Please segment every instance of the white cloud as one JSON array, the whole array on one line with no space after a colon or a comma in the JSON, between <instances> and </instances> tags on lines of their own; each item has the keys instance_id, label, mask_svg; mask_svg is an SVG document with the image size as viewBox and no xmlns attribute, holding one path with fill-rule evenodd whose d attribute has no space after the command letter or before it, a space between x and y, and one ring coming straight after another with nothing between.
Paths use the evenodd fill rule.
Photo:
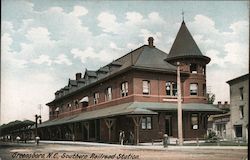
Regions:
<instances>
[{"instance_id":1,"label":"white cloud","mask_svg":"<svg viewBox=\"0 0 250 160\"><path fill-rule=\"evenodd\" d=\"M17 68L22 68L26 67L27 61L20 58L18 58L18 54L17 53L12 51L11 46L13 42L13 40L9 33L4 33L1 37L1 46L2 62L2 66L9 68L9 67L14 66Z\"/></svg>"},{"instance_id":2,"label":"white cloud","mask_svg":"<svg viewBox=\"0 0 250 160\"><path fill-rule=\"evenodd\" d=\"M13 23L12 23L8 21L2 21L1 26L1 30L5 32L4 33L13 33L14 31ZM1 34L3 34L3 33L2 31Z\"/></svg>"},{"instance_id":3,"label":"white cloud","mask_svg":"<svg viewBox=\"0 0 250 160\"><path fill-rule=\"evenodd\" d=\"M48 65L49 67L52 63L52 61L48 55L40 55L37 59L33 59L32 62L38 64L44 64L44 63Z\"/></svg>"},{"instance_id":4,"label":"white cloud","mask_svg":"<svg viewBox=\"0 0 250 160\"><path fill-rule=\"evenodd\" d=\"M30 28L30 30L28 31L26 35L27 39L31 41L33 43L45 43L50 44L54 42L52 40L51 42L50 34L47 28L43 27L39 27L35 28Z\"/></svg>"},{"instance_id":5,"label":"white cloud","mask_svg":"<svg viewBox=\"0 0 250 160\"><path fill-rule=\"evenodd\" d=\"M130 23L135 24L139 24L143 22L143 17L140 13L136 12L127 12L126 14L126 18L129 24Z\"/></svg>"},{"instance_id":6,"label":"white cloud","mask_svg":"<svg viewBox=\"0 0 250 160\"><path fill-rule=\"evenodd\" d=\"M230 62L230 63L239 65L243 67L247 67L248 65L249 55L248 46L246 45L235 42L233 43L228 43L224 45L225 51L226 53L225 62Z\"/></svg>"},{"instance_id":7,"label":"white cloud","mask_svg":"<svg viewBox=\"0 0 250 160\"><path fill-rule=\"evenodd\" d=\"M72 65L72 63L65 54L62 54L58 55L54 61L55 63L60 64Z\"/></svg>"},{"instance_id":8,"label":"white cloud","mask_svg":"<svg viewBox=\"0 0 250 160\"><path fill-rule=\"evenodd\" d=\"M110 48L115 50L119 50L120 51L124 49L118 47L117 46L114 42L110 42Z\"/></svg>"},{"instance_id":9,"label":"white cloud","mask_svg":"<svg viewBox=\"0 0 250 160\"><path fill-rule=\"evenodd\" d=\"M86 15L88 12L88 11L85 7L81 6L74 6L74 8L72 12L70 14L75 16L78 17Z\"/></svg>"},{"instance_id":10,"label":"white cloud","mask_svg":"<svg viewBox=\"0 0 250 160\"><path fill-rule=\"evenodd\" d=\"M109 49L103 50L105 49L98 51L100 52L96 52L92 47L89 47L84 50L81 50L76 48L72 49L71 52L72 53L74 58L80 58L80 59L82 63L86 63L88 58L93 59L99 59L100 61L107 62L111 61L119 57L119 52L112 52L112 50L107 50Z\"/></svg>"},{"instance_id":11,"label":"white cloud","mask_svg":"<svg viewBox=\"0 0 250 160\"><path fill-rule=\"evenodd\" d=\"M108 12L103 12L99 14L97 18L97 19L99 22L98 26L104 29L102 30L105 32L109 32L118 33L119 25L116 21L116 16L112 14L111 14Z\"/></svg>"},{"instance_id":12,"label":"white cloud","mask_svg":"<svg viewBox=\"0 0 250 160\"><path fill-rule=\"evenodd\" d=\"M149 21L156 24L160 25L164 25L166 23L164 19L160 16L158 12L152 12L148 14L149 20L147 21Z\"/></svg>"}]
</instances>

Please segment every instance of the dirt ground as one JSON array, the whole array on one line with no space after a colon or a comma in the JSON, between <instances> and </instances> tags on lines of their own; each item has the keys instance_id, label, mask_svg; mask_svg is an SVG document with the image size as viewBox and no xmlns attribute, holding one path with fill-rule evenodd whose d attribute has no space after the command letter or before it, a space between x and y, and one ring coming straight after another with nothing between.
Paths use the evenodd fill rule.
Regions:
<instances>
[{"instance_id":1,"label":"dirt ground","mask_svg":"<svg viewBox=\"0 0 250 160\"><path fill-rule=\"evenodd\" d=\"M245 160L247 157L247 149L213 149L191 148L180 148L154 149L143 149L139 148L119 147L121 146L115 147L91 146L76 145L44 144L40 144L38 147L34 144L6 144L0 143L0 160L13 160L20 159L25 160L50 159L77 160L81 159L92 160L104 160L108 159L111 160L115 160L119 159L126 160L132 159L139 160L194 160Z\"/></svg>"}]
</instances>

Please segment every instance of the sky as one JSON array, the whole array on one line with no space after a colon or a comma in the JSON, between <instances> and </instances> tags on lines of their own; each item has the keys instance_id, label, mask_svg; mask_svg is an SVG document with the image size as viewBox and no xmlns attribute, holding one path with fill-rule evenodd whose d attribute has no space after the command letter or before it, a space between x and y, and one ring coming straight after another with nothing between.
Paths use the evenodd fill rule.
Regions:
<instances>
[{"instance_id":1,"label":"sky","mask_svg":"<svg viewBox=\"0 0 250 160\"><path fill-rule=\"evenodd\" d=\"M182 22L182 9L184 13L184 18L187 26L203 54L211 58L211 62L207 66L207 81L208 91L216 95L215 103L219 101L229 101L229 87L226 81L242 75L248 73L249 47L249 30L248 1L134 1L114 1L42 0L2 0L1 21L1 111L0 124L7 123L14 120L23 120L27 119L34 120L34 115L40 113L39 106L42 106L41 112L43 121L48 119L48 108L45 104L53 100L55 92L66 85L69 78L74 79L77 72L84 73L86 68L96 70L117 58L147 43L147 38L153 35L155 46L168 54Z\"/></svg>"}]
</instances>

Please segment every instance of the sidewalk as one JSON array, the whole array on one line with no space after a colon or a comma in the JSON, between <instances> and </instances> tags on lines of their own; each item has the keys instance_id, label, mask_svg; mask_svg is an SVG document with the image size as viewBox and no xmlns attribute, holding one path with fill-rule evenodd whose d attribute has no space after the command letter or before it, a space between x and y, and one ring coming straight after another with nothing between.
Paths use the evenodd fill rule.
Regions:
<instances>
[{"instance_id":1,"label":"sidewalk","mask_svg":"<svg viewBox=\"0 0 250 160\"><path fill-rule=\"evenodd\" d=\"M104 143L86 142L82 142L64 141L40 141L40 143L47 144L55 144L72 145L76 145L91 146L110 147L120 147L128 149L132 149L133 148L137 149L141 149L160 150L169 150L188 149L248 149L248 146L175 146L171 145L166 148L163 147L162 143L155 143L155 145L152 145L152 143L141 143L138 145L137 146L133 145L128 145L110 144Z\"/></svg>"}]
</instances>

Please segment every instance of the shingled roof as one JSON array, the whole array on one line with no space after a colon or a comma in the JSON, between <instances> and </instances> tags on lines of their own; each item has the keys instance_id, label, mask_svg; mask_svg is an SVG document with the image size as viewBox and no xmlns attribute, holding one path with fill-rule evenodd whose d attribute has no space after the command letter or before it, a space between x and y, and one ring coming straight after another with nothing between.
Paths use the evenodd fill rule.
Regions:
<instances>
[{"instance_id":1,"label":"shingled roof","mask_svg":"<svg viewBox=\"0 0 250 160\"><path fill-rule=\"evenodd\" d=\"M156 71L176 73L176 67L164 60L167 58L167 54L154 46L153 45L153 39L151 43L151 45L144 45L132 51L121 57L102 67L98 70L97 71L89 70L86 69L83 80L87 80L84 78L92 78L88 80L86 81L89 82L83 85L77 87L79 87L79 88L60 97L57 97L56 100L52 101L53 102L63 97L73 93L80 90L85 89L85 88L109 77L109 76L113 76L125 71L130 68L141 69L153 71ZM79 83L79 79L77 82ZM51 102L47 104L47 105L51 103Z\"/></svg>"},{"instance_id":2,"label":"shingled roof","mask_svg":"<svg viewBox=\"0 0 250 160\"><path fill-rule=\"evenodd\" d=\"M186 26L185 22L183 21L175 39L175 40L167 57L166 61L182 58L187 58L191 57L196 58L201 58L207 61L207 64L210 60L210 58L203 55L198 46L193 38L191 34Z\"/></svg>"}]
</instances>

